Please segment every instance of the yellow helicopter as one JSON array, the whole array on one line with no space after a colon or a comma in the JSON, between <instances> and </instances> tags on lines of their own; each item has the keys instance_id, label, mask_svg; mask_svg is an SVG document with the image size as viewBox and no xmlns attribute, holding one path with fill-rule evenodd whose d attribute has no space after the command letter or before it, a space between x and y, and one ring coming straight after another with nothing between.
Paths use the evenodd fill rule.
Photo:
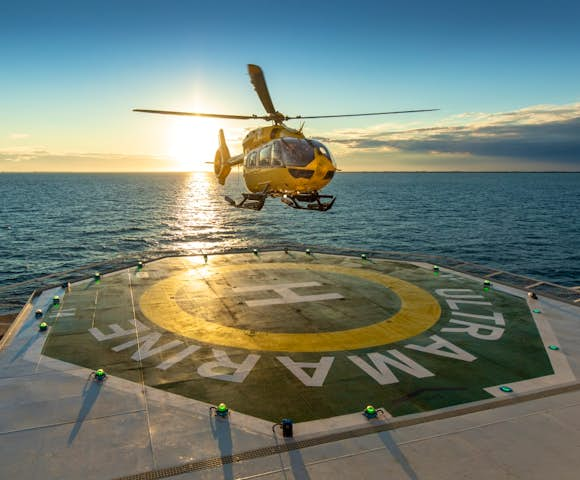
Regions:
<instances>
[{"instance_id":1,"label":"yellow helicopter","mask_svg":"<svg viewBox=\"0 0 580 480\"><path fill-rule=\"evenodd\" d=\"M237 115L202 113L144 109L136 109L132 111L158 114L248 120L259 119L272 122L274 124L250 131L243 140L243 153L231 157L223 131L219 130L219 146L216 152L214 162L214 172L222 186L234 165L243 165L243 175L245 183L251 193L242 193L242 199L237 202L226 195L225 199L234 207L261 210L267 197L280 197L282 202L293 208L323 211L329 210L334 205L335 197L318 193L332 180L337 169L336 164L328 148L317 140L306 138L301 127L297 130L287 126L282 122L295 119L313 119L411 113L433 111L438 109L413 110L352 114L308 116L287 116L276 110L271 99L262 69L258 65L248 64L250 80L268 115Z\"/></svg>"}]
</instances>

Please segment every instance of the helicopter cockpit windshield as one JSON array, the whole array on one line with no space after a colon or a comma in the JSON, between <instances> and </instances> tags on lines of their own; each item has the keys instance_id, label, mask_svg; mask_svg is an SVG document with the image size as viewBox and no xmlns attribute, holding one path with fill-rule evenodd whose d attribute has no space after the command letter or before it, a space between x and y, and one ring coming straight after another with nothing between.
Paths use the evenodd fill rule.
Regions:
<instances>
[{"instance_id":1,"label":"helicopter cockpit windshield","mask_svg":"<svg viewBox=\"0 0 580 480\"><path fill-rule=\"evenodd\" d=\"M286 166L293 166L304 167L314 160L314 150L312 145L311 145L304 139L289 137L285 137L280 139L281 150L283 161Z\"/></svg>"}]
</instances>

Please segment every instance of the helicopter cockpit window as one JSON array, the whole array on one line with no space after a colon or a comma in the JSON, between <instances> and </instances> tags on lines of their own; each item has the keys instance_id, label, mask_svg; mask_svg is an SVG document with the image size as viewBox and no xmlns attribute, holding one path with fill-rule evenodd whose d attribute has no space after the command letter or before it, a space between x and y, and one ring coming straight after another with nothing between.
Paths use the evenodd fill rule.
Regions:
<instances>
[{"instance_id":1,"label":"helicopter cockpit window","mask_svg":"<svg viewBox=\"0 0 580 480\"><path fill-rule=\"evenodd\" d=\"M272 144L272 167L281 167L283 166L282 155L282 146L280 141L274 141Z\"/></svg>"},{"instance_id":2,"label":"helicopter cockpit window","mask_svg":"<svg viewBox=\"0 0 580 480\"><path fill-rule=\"evenodd\" d=\"M259 167L263 168L266 167L270 167L270 162L272 146L271 144L268 144L261 149L259 155Z\"/></svg>"},{"instance_id":3,"label":"helicopter cockpit window","mask_svg":"<svg viewBox=\"0 0 580 480\"><path fill-rule=\"evenodd\" d=\"M326 146L319 142L315 140L309 140L310 144L322 154L330 160L331 160L332 164L336 166L336 165L332 156Z\"/></svg>"},{"instance_id":4,"label":"helicopter cockpit window","mask_svg":"<svg viewBox=\"0 0 580 480\"><path fill-rule=\"evenodd\" d=\"M285 166L305 166L314 160L314 148L304 139L290 137L280 138L280 142L282 149L282 154Z\"/></svg>"}]
</instances>

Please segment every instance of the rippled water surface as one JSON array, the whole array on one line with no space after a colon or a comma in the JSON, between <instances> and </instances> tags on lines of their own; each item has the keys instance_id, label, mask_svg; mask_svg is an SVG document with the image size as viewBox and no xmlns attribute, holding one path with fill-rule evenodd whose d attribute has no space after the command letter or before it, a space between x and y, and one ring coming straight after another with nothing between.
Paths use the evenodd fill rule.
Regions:
<instances>
[{"instance_id":1,"label":"rippled water surface","mask_svg":"<svg viewBox=\"0 0 580 480\"><path fill-rule=\"evenodd\" d=\"M110 261L120 257L150 257L172 253L193 253L218 251L223 248L294 244L357 248L363 250L391 250L421 252L444 255L566 285L580 285L580 173L538 173L345 173L339 174L325 192L338 196L334 209L326 213L291 210L276 199L270 199L261 212L233 209L223 199L224 192L239 196L244 187L241 178L234 176L225 190L208 173L187 174L0 174L0 287L0 303L12 295L23 295L23 289L8 289L7 285L101 261Z\"/></svg>"}]
</instances>

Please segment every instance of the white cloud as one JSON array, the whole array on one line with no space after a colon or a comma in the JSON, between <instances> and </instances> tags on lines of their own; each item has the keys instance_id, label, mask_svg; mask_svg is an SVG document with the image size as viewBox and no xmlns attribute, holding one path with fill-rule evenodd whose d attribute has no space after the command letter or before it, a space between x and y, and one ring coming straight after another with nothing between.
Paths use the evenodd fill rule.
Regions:
<instances>
[{"instance_id":1,"label":"white cloud","mask_svg":"<svg viewBox=\"0 0 580 480\"><path fill-rule=\"evenodd\" d=\"M456 157L460 155L472 158L474 162L481 157L502 159L507 162L511 159L526 160L533 164L552 162L560 166L564 165L580 170L580 102L567 105L537 105L509 112L486 113L476 112L469 112L449 117L440 121L430 127L398 129L390 129L387 124L367 129L332 132L323 141L342 146L345 154L367 153L400 155L405 153Z\"/></svg>"}]
</instances>

